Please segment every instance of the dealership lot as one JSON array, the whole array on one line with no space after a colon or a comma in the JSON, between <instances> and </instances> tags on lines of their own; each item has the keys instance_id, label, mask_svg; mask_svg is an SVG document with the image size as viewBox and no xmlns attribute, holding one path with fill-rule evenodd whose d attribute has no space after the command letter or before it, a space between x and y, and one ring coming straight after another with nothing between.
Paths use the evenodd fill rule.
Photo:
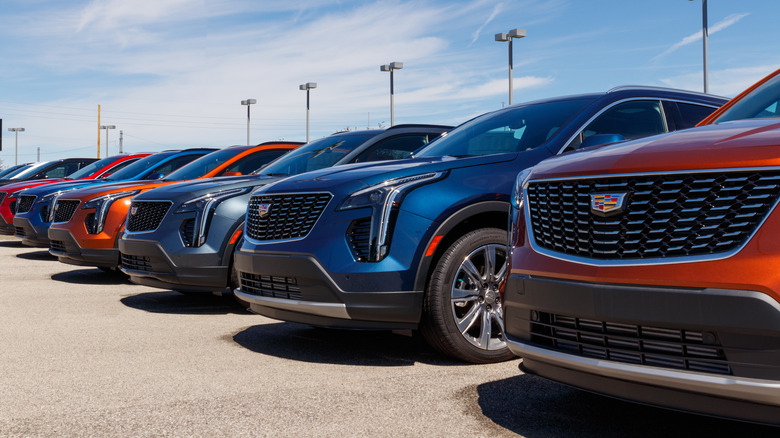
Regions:
<instances>
[{"instance_id":1,"label":"dealership lot","mask_svg":"<svg viewBox=\"0 0 780 438\"><path fill-rule=\"evenodd\" d=\"M777 434L774 429L659 410L591 395L518 372L518 360L492 365L462 365L437 354L415 337L381 332L350 332L316 329L292 323L283 323L247 313L220 297L195 297L129 284L124 278L93 269L60 264L43 249L22 247L14 237L2 236L0 240L0 436L260 436L264 435L297 436L662 436L687 434L717 436L739 435L766 436Z\"/></svg>"}]
</instances>

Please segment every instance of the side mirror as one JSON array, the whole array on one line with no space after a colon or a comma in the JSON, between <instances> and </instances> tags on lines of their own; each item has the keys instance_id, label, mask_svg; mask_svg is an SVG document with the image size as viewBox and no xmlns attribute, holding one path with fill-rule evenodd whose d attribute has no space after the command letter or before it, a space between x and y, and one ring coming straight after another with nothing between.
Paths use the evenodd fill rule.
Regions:
<instances>
[{"instance_id":1,"label":"side mirror","mask_svg":"<svg viewBox=\"0 0 780 438\"><path fill-rule=\"evenodd\" d=\"M240 176L244 175L240 172L236 171L228 171L230 172L225 172L220 176Z\"/></svg>"},{"instance_id":2,"label":"side mirror","mask_svg":"<svg viewBox=\"0 0 780 438\"><path fill-rule=\"evenodd\" d=\"M588 137L584 140L580 146L580 148L593 147L591 146L601 145L623 141L627 140L623 135L619 134L596 134Z\"/></svg>"}]
</instances>

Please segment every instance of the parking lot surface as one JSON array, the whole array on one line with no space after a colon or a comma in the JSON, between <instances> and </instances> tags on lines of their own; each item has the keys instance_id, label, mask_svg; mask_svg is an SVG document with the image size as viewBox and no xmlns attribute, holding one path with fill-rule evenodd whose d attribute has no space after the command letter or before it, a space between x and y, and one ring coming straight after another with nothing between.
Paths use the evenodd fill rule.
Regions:
<instances>
[{"instance_id":1,"label":"parking lot surface","mask_svg":"<svg viewBox=\"0 0 780 438\"><path fill-rule=\"evenodd\" d=\"M416 337L384 332L336 331L280 322L247 313L227 299L213 296L192 296L129 284L123 277L96 269L60 264L43 249L22 247L14 237L2 236L0 246L0 436L484 436L569 437L682 436L778 436L776 429L672 412L595 396L518 372L519 360L493 365L464 365L435 353Z\"/></svg>"}]
</instances>

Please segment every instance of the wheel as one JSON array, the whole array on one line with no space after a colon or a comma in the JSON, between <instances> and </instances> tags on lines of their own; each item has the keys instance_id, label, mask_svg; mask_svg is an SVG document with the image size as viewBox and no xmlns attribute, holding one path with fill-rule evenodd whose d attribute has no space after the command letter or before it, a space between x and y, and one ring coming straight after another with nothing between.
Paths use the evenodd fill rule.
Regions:
<instances>
[{"instance_id":1,"label":"wheel","mask_svg":"<svg viewBox=\"0 0 780 438\"><path fill-rule=\"evenodd\" d=\"M509 351L503 339L503 313L498 288L507 273L507 231L495 228L486 228L470 232L458 239L445 251L431 276L425 296L421 331L428 343L445 354L471 363L492 363L511 359L515 356Z\"/></svg>"}]
</instances>

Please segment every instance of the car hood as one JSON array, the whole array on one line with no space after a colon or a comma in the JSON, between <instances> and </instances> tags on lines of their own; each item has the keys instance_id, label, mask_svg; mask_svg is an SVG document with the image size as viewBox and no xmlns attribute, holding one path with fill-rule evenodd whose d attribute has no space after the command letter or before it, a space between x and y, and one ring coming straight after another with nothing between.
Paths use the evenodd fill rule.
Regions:
<instances>
[{"instance_id":1,"label":"car hood","mask_svg":"<svg viewBox=\"0 0 780 438\"><path fill-rule=\"evenodd\" d=\"M502 154L459 158L450 156L436 157L427 157L394 161L347 164L305 173L287 178L276 183L264 190L270 193L279 193L285 191L297 192L310 191L326 191L343 184L350 185L355 190L391 179L415 175L430 172L445 171L460 168L478 166L513 160L517 157L517 153Z\"/></svg>"},{"instance_id":2,"label":"car hood","mask_svg":"<svg viewBox=\"0 0 780 438\"><path fill-rule=\"evenodd\" d=\"M753 167L780 166L780 119L761 119L737 121L705 126L592 149L588 149L545 160L534 168L531 178L536 179L609 174L638 173Z\"/></svg>"},{"instance_id":3,"label":"car hood","mask_svg":"<svg viewBox=\"0 0 780 438\"><path fill-rule=\"evenodd\" d=\"M46 179L44 180L30 180L26 181L14 182L0 186L0 191L5 192L9 194L19 190L22 190L39 186L57 182L63 179Z\"/></svg>"},{"instance_id":4,"label":"car hood","mask_svg":"<svg viewBox=\"0 0 780 438\"><path fill-rule=\"evenodd\" d=\"M139 194L134 199L139 201L148 200L169 200L177 204L211 193L238 188L250 187L254 187L267 184L282 179L279 177L256 176L224 177L210 178L186 182L175 183Z\"/></svg>"},{"instance_id":5,"label":"car hood","mask_svg":"<svg viewBox=\"0 0 780 438\"><path fill-rule=\"evenodd\" d=\"M140 189L148 189L165 184L169 184L159 180L147 180L143 181L129 181L116 183L95 185L69 191L67 195L63 195L63 198L72 199L90 199L107 194Z\"/></svg>"},{"instance_id":6,"label":"car hood","mask_svg":"<svg viewBox=\"0 0 780 438\"><path fill-rule=\"evenodd\" d=\"M42 196L59 191L65 191L80 188L90 187L96 185L105 184L109 181L101 180L68 180L45 185L43 185L25 190L25 194L31 195Z\"/></svg>"}]
</instances>

